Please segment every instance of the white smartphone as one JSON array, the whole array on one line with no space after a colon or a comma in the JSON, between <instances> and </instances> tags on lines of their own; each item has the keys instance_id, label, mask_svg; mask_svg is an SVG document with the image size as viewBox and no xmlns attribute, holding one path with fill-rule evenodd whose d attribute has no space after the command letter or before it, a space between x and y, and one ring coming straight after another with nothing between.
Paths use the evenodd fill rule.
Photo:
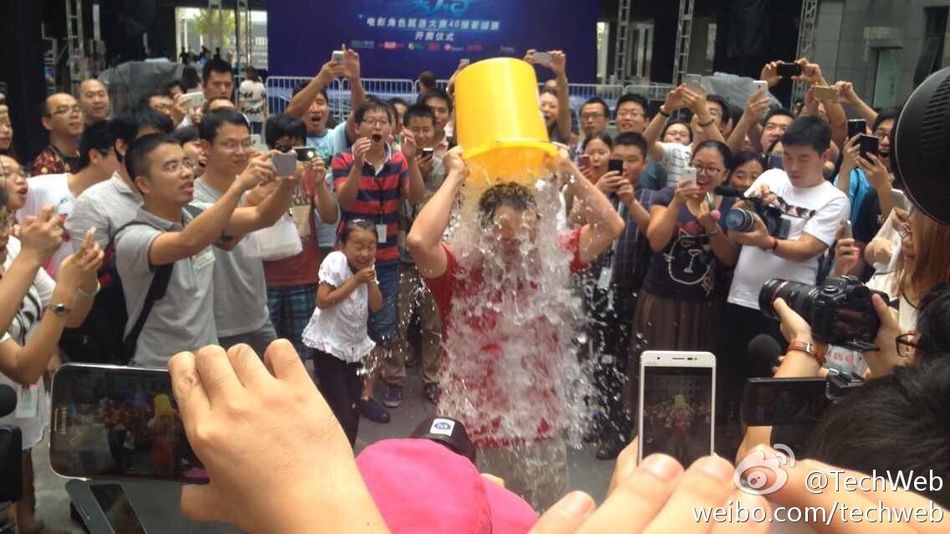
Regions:
<instances>
[{"instance_id":1,"label":"white smartphone","mask_svg":"<svg viewBox=\"0 0 950 534\"><path fill-rule=\"evenodd\" d=\"M196 110L202 107L205 102L205 96L203 92L198 91L184 94L179 97L184 104L185 108L190 111Z\"/></svg>"},{"instance_id":2,"label":"white smartphone","mask_svg":"<svg viewBox=\"0 0 950 534\"><path fill-rule=\"evenodd\" d=\"M768 93L768 84L766 81L758 80L753 81L754 91L752 92L763 92Z\"/></svg>"},{"instance_id":3,"label":"white smartphone","mask_svg":"<svg viewBox=\"0 0 950 534\"><path fill-rule=\"evenodd\" d=\"M906 195L903 190L897 189L892 189L891 192L893 206L906 211L910 209L911 205Z\"/></svg>"},{"instance_id":4,"label":"white smartphone","mask_svg":"<svg viewBox=\"0 0 950 534\"><path fill-rule=\"evenodd\" d=\"M341 50L334 50L331 55L331 61L335 63L342 63L345 58L345 52Z\"/></svg>"},{"instance_id":5,"label":"white smartphone","mask_svg":"<svg viewBox=\"0 0 950 534\"><path fill-rule=\"evenodd\" d=\"M853 226L851 220L845 220L842 224L842 239L853 239Z\"/></svg>"},{"instance_id":6,"label":"white smartphone","mask_svg":"<svg viewBox=\"0 0 950 534\"><path fill-rule=\"evenodd\" d=\"M539 52L534 52L534 60L536 64L545 65L545 66L550 65L552 60L551 55L547 52Z\"/></svg>"},{"instance_id":7,"label":"white smartphone","mask_svg":"<svg viewBox=\"0 0 950 534\"><path fill-rule=\"evenodd\" d=\"M664 453L674 457L686 468L701 457L712 454L714 449L716 362L715 356L710 352L647 351L642 354L639 371L638 431L639 441L638 460L655 453Z\"/></svg>"},{"instance_id":8,"label":"white smartphone","mask_svg":"<svg viewBox=\"0 0 950 534\"><path fill-rule=\"evenodd\" d=\"M691 182L696 183L697 172L694 167L684 167L681 175L680 182Z\"/></svg>"},{"instance_id":9,"label":"white smartphone","mask_svg":"<svg viewBox=\"0 0 950 534\"><path fill-rule=\"evenodd\" d=\"M703 92L702 81L702 76L697 74L685 74L685 82L686 86L690 91L697 92Z\"/></svg>"}]
</instances>

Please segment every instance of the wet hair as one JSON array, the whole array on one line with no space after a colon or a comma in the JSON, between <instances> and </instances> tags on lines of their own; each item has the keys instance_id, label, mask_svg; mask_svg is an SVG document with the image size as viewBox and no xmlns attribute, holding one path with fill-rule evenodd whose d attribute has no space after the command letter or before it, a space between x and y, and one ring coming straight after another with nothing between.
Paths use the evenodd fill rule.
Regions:
<instances>
[{"instance_id":1,"label":"wet hair","mask_svg":"<svg viewBox=\"0 0 950 534\"><path fill-rule=\"evenodd\" d=\"M627 132L618 135L614 140L613 147L624 146L634 146L639 148L644 159L648 153L647 141L642 134L634 132Z\"/></svg>"},{"instance_id":2,"label":"wet hair","mask_svg":"<svg viewBox=\"0 0 950 534\"><path fill-rule=\"evenodd\" d=\"M537 210L536 200L530 189L518 183L512 182L505 182L490 187L479 198L478 204L481 226L488 227L493 224L496 211L500 206L506 206L519 211Z\"/></svg>"},{"instance_id":3,"label":"wet hair","mask_svg":"<svg viewBox=\"0 0 950 534\"><path fill-rule=\"evenodd\" d=\"M896 120L898 118L900 111L898 108L888 108L878 113L872 125L871 130L872 132L876 131L880 124L887 120Z\"/></svg>"},{"instance_id":4,"label":"wet hair","mask_svg":"<svg viewBox=\"0 0 950 534\"><path fill-rule=\"evenodd\" d=\"M752 151L739 151L734 154L729 165L729 170L734 171L745 164L753 161L758 162L765 171L768 167L767 163L761 155Z\"/></svg>"},{"instance_id":5,"label":"wet hair","mask_svg":"<svg viewBox=\"0 0 950 534\"><path fill-rule=\"evenodd\" d=\"M693 132L691 127L689 123L683 120L679 119L672 119L674 120L669 120L663 128L660 137L661 143L666 141L662 141L666 134L669 128L674 125L679 124L685 126L688 132L689 138L689 142L692 143L693 139Z\"/></svg>"},{"instance_id":6,"label":"wet hair","mask_svg":"<svg viewBox=\"0 0 950 534\"><path fill-rule=\"evenodd\" d=\"M188 126L186 127L179 128L172 134L179 143L179 144L183 145L187 143L201 140L197 126Z\"/></svg>"},{"instance_id":7,"label":"wet hair","mask_svg":"<svg viewBox=\"0 0 950 534\"><path fill-rule=\"evenodd\" d=\"M783 147L796 146L800 147L805 146L810 147L820 154L822 154L829 149L832 135L832 131L828 122L820 118L811 116L804 116L794 120L782 136Z\"/></svg>"},{"instance_id":8,"label":"wet hair","mask_svg":"<svg viewBox=\"0 0 950 534\"><path fill-rule=\"evenodd\" d=\"M943 283L936 286L922 298L918 310L917 328L919 335L917 354L918 364L935 358L938 353L950 353L950 284Z\"/></svg>"},{"instance_id":9,"label":"wet hair","mask_svg":"<svg viewBox=\"0 0 950 534\"><path fill-rule=\"evenodd\" d=\"M698 153L703 150L713 150L718 152L723 159L724 164L726 168L729 168L731 163L732 155L731 151L726 144L715 140L706 140L696 146L693 150L692 157L695 158Z\"/></svg>"},{"instance_id":10,"label":"wet hair","mask_svg":"<svg viewBox=\"0 0 950 534\"><path fill-rule=\"evenodd\" d=\"M264 136L266 145L270 148L273 148L277 140L285 136L293 138L306 139L306 127L301 119L284 114L270 116L267 120L264 127Z\"/></svg>"},{"instance_id":11,"label":"wet hair","mask_svg":"<svg viewBox=\"0 0 950 534\"><path fill-rule=\"evenodd\" d=\"M848 395L844 401L835 404L827 411L811 435L804 456L825 463L866 473L901 470L930 471L946 480L950 473L950 413L946 409L950 396L950 354L942 354L925 364L917 366L897 367L892 374L869 381ZM945 507L950 505L950 492L919 492Z\"/></svg>"},{"instance_id":12,"label":"wet hair","mask_svg":"<svg viewBox=\"0 0 950 534\"><path fill-rule=\"evenodd\" d=\"M427 105L426 102L431 98L439 98L445 101L449 112L451 113L454 108L454 104L449 94L445 90L437 88L429 89L418 98L417 103Z\"/></svg>"},{"instance_id":13,"label":"wet hair","mask_svg":"<svg viewBox=\"0 0 950 534\"><path fill-rule=\"evenodd\" d=\"M309 82L303 82L294 88L292 92L292 98L298 94L306 88ZM330 101L328 95L327 89L328 88L324 87L320 89L320 93L324 98L328 105Z\"/></svg>"},{"instance_id":14,"label":"wet hair","mask_svg":"<svg viewBox=\"0 0 950 534\"><path fill-rule=\"evenodd\" d=\"M589 141L594 140L599 140L607 145L608 149L612 149L614 145L614 141L608 133L602 133L592 137L585 138L581 146L581 150L583 153L586 149Z\"/></svg>"},{"instance_id":15,"label":"wet hair","mask_svg":"<svg viewBox=\"0 0 950 534\"><path fill-rule=\"evenodd\" d=\"M338 240L342 244L346 244L354 230L360 230L370 232L375 232L375 227L373 223L365 219L353 219L344 222L340 231Z\"/></svg>"},{"instance_id":16,"label":"wet hair","mask_svg":"<svg viewBox=\"0 0 950 534\"><path fill-rule=\"evenodd\" d=\"M223 73L231 75L233 82L233 73L230 64L219 58L213 58L206 62L202 70L202 84L207 85L212 72Z\"/></svg>"},{"instance_id":17,"label":"wet hair","mask_svg":"<svg viewBox=\"0 0 950 534\"><path fill-rule=\"evenodd\" d=\"M245 116L235 109L229 108L223 108L204 114L199 125L199 134L201 139L206 141L213 142L216 137L221 126L225 124L230 124L244 127L250 129L249 125Z\"/></svg>"},{"instance_id":18,"label":"wet hair","mask_svg":"<svg viewBox=\"0 0 950 534\"><path fill-rule=\"evenodd\" d=\"M643 96L631 93L626 93L617 100L614 116L615 120L617 119L617 113L619 112L621 105L630 102L634 103L640 106L644 112L645 118L649 116L649 103Z\"/></svg>"},{"instance_id":19,"label":"wet hair","mask_svg":"<svg viewBox=\"0 0 950 534\"><path fill-rule=\"evenodd\" d=\"M424 89L427 92L433 90L437 88L437 80L435 74L431 71L428 70L421 72L418 79L420 87Z\"/></svg>"},{"instance_id":20,"label":"wet hair","mask_svg":"<svg viewBox=\"0 0 950 534\"><path fill-rule=\"evenodd\" d=\"M427 118L431 120L434 126L436 118L434 114L429 107L421 104L415 104L409 107L408 107L403 117L403 125L407 128L409 125L410 119L415 118Z\"/></svg>"},{"instance_id":21,"label":"wet hair","mask_svg":"<svg viewBox=\"0 0 950 534\"><path fill-rule=\"evenodd\" d=\"M81 170L89 166L91 162L89 152L95 150L105 157L114 148L115 140L115 135L107 121L101 120L85 127L80 137L78 146L79 152L78 169Z\"/></svg>"},{"instance_id":22,"label":"wet hair","mask_svg":"<svg viewBox=\"0 0 950 534\"><path fill-rule=\"evenodd\" d=\"M601 98L596 96L590 98L583 103L580 109L583 110L584 107L588 105L600 105L603 109L605 118L610 118L610 110L608 104Z\"/></svg>"},{"instance_id":23,"label":"wet hair","mask_svg":"<svg viewBox=\"0 0 950 534\"><path fill-rule=\"evenodd\" d=\"M367 96L354 113L354 120L357 124L362 123L367 112L385 110L389 119L390 123L394 122L394 117L395 111L389 103L374 96Z\"/></svg>"},{"instance_id":24,"label":"wet hair","mask_svg":"<svg viewBox=\"0 0 950 534\"><path fill-rule=\"evenodd\" d=\"M129 177L134 181L136 177L141 176L148 177L148 169L149 165L148 158L157 148L163 145L168 144L180 146L175 137L167 134L151 134L137 139L132 142L126 154L125 163Z\"/></svg>"}]
</instances>

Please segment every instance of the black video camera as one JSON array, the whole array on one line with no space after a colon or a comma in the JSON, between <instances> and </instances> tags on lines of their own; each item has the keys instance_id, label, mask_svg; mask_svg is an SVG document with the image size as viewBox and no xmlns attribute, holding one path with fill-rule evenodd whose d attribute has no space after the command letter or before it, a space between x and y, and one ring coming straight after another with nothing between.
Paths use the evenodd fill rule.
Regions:
<instances>
[{"instance_id":1,"label":"black video camera","mask_svg":"<svg viewBox=\"0 0 950 534\"><path fill-rule=\"evenodd\" d=\"M882 292L870 290L853 276L828 277L823 284L819 286L778 279L771 279L763 285L759 295L760 310L767 316L778 318L772 304L776 298L783 298L788 305L808 322L816 339L823 342L863 352L878 349L873 343L880 326L880 321L871 301L872 295L877 293L887 302L889 297Z\"/></svg>"},{"instance_id":2,"label":"black video camera","mask_svg":"<svg viewBox=\"0 0 950 534\"><path fill-rule=\"evenodd\" d=\"M744 197L737 189L727 186L720 186L715 189L715 193L725 196L736 197L751 203L753 209L733 208L724 215L724 223L727 229L739 232L752 232L755 228L755 217L756 213L763 221L769 234L778 239L787 239L790 231L790 222L782 217L782 211L774 206L767 205L761 197Z\"/></svg>"}]
</instances>

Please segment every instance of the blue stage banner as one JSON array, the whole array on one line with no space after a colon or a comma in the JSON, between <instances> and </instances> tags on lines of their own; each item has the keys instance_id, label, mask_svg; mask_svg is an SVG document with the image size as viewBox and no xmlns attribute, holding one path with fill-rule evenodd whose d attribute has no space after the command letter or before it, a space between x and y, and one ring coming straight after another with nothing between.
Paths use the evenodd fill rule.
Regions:
<instances>
[{"instance_id":1,"label":"blue stage banner","mask_svg":"<svg viewBox=\"0 0 950 534\"><path fill-rule=\"evenodd\" d=\"M541 50L562 49L568 54L568 76L572 82L594 82L596 66L596 27L598 7L596 0L334 0L275 0L267 2L269 70L271 74L312 76L342 43L360 52L363 76L370 78L416 78L422 70L431 70L440 78L449 78L463 57L474 61L498 56L521 57L529 47ZM542 68L541 80L551 76Z\"/></svg>"}]
</instances>

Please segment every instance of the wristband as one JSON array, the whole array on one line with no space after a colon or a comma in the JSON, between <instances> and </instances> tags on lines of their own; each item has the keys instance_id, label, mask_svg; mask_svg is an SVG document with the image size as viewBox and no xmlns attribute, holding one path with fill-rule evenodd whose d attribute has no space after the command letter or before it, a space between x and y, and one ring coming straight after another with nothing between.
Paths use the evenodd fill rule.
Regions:
<instances>
[{"instance_id":1,"label":"wristband","mask_svg":"<svg viewBox=\"0 0 950 534\"><path fill-rule=\"evenodd\" d=\"M100 292L101 286L97 279L95 291L91 292L87 292L81 288L77 288L76 292L81 296L85 298L93 298Z\"/></svg>"},{"instance_id":2,"label":"wristband","mask_svg":"<svg viewBox=\"0 0 950 534\"><path fill-rule=\"evenodd\" d=\"M770 251L775 252L777 249L779 244L779 240L776 238L772 236L770 236L771 241L771 245L769 248Z\"/></svg>"},{"instance_id":3,"label":"wristband","mask_svg":"<svg viewBox=\"0 0 950 534\"><path fill-rule=\"evenodd\" d=\"M704 128L714 124L715 120L715 118L710 118L708 122L704 123L698 123L697 125L702 128Z\"/></svg>"},{"instance_id":4,"label":"wristband","mask_svg":"<svg viewBox=\"0 0 950 534\"><path fill-rule=\"evenodd\" d=\"M662 104L658 110L658 112L659 114L664 117L669 118L671 117L671 114L665 111Z\"/></svg>"},{"instance_id":5,"label":"wristband","mask_svg":"<svg viewBox=\"0 0 950 534\"><path fill-rule=\"evenodd\" d=\"M824 351L820 350L814 343L801 341L790 341L788 350L789 352L794 351L804 353L816 360L822 366L825 362L825 355Z\"/></svg>"}]
</instances>

